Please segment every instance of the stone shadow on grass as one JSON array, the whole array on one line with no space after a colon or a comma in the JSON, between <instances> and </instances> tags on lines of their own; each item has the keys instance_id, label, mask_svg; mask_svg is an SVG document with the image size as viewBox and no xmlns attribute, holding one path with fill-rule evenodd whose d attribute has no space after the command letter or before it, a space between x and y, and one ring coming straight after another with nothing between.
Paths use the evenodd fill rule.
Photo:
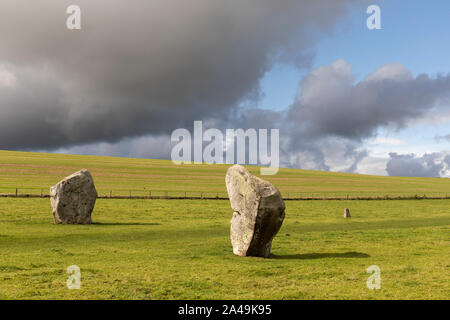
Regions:
<instances>
[{"instance_id":1,"label":"stone shadow on grass","mask_svg":"<svg viewBox=\"0 0 450 320\"><path fill-rule=\"evenodd\" d=\"M271 255L270 258L275 259L307 259L305 260L312 259L335 258L368 258L371 256L367 254L359 252L346 252L344 253L308 253L304 254L282 255Z\"/></svg>"},{"instance_id":2,"label":"stone shadow on grass","mask_svg":"<svg viewBox=\"0 0 450 320\"><path fill-rule=\"evenodd\" d=\"M134 222L129 223L111 222L112 223L106 222L93 222L92 225L109 226L145 226L158 225L162 225L159 223L141 223L137 222L133 223Z\"/></svg>"}]
</instances>

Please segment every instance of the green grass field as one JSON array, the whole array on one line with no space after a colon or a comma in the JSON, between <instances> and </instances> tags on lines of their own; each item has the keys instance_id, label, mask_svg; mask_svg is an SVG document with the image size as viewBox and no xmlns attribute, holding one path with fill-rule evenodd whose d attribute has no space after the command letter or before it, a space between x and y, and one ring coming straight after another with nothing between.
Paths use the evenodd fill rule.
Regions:
<instances>
[{"instance_id":1,"label":"green grass field","mask_svg":"<svg viewBox=\"0 0 450 320\"><path fill-rule=\"evenodd\" d=\"M445 299L450 296L450 229L449 200L406 201L288 201L285 223L273 243L273 259L235 257L232 253L229 238L229 223L231 212L228 201L174 200L99 200L93 215L94 225L53 225L48 199L1 199L0 207L0 298L5 299L212 299ZM366 267L377 264L381 270L381 290L370 291L366 286ZM66 267L77 264L81 269L81 290L66 289ZM351 208L352 218L348 220L342 219L343 207Z\"/></svg>"},{"instance_id":2,"label":"green grass field","mask_svg":"<svg viewBox=\"0 0 450 320\"><path fill-rule=\"evenodd\" d=\"M450 292L450 200L326 201L286 201L286 218L280 231L273 243L271 259L237 257L233 255L229 239L229 223L232 213L228 200L121 200L99 199L94 210L92 225L54 225L48 199L0 198L0 299L319 299L449 299ZM47 188L68 174L85 167L91 170L99 190L137 190L141 189L223 191L226 166L195 165L178 167L167 161L74 156L11 152L0 152L0 187L4 190L19 186L34 189ZM282 169L276 177L266 177L284 192L363 193L371 194L406 191L414 193L450 192L449 179L394 178ZM66 286L66 267L77 264L81 269L81 290L69 290ZM368 290L366 268L376 264L381 270L381 290ZM352 219L343 219L343 209L350 208Z\"/></svg>"}]
</instances>

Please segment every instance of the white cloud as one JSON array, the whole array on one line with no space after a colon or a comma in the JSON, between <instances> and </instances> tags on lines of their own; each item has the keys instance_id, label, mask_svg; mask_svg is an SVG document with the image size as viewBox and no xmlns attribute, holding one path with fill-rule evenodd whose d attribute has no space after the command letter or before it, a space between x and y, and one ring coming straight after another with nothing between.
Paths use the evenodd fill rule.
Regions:
<instances>
[{"instance_id":1,"label":"white cloud","mask_svg":"<svg viewBox=\"0 0 450 320\"><path fill-rule=\"evenodd\" d=\"M15 75L11 72L9 71L5 68L1 66L0 67L0 87L6 87L13 88L15 87L17 83L17 79Z\"/></svg>"},{"instance_id":2,"label":"white cloud","mask_svg":"<svg viewBox=\"0 0 450 320\"><path fill-rule=\"evenodd\" d=\"M399 63L393 63L391 64L387 64L379 68L373 73L366 77L365 81L374 81L387 80L406 81L411 80L414 78L411 72L405 67Z\"/></svg>"},{"instance_id":3,"label":"white cloud","mask_svg":"<svg viewBox=\"0 0 450 320\"><path fill-rule=\"evenodd\" d=\"M374 139L372 139L368 141L368 144L373 145L389 145L396 146L405 144L406 142L400 139L395 138L391 137L377 137Z\"/></svg>"},{"instance_id":4,"label":"white cloud","mask_svg":"<svg viewBox=\"0 0 450 320\"><path fill-rule=\"evenodd\" d=\"M391 176L403 176L426 177L448 177L450 169L450 153L446 152L435 152L433 153L427 153L421 156L418 156L414 154L405 154L389 153L390 159L386 166L387 173Z\"/></svg>"},{"instance_id":5,"label":"white cloud","mask_svg":"<svg viewBox=\"0 0 450 320\"><path fill-rule=\"evenodd\" d=\"M387 175L386 166L386 165L389 160L390 159L386 157L382 157L368 156L359 162L358 165L356 172L362 174L376 175L380 175L384 176Z\"/></svg>"}]
</instances>

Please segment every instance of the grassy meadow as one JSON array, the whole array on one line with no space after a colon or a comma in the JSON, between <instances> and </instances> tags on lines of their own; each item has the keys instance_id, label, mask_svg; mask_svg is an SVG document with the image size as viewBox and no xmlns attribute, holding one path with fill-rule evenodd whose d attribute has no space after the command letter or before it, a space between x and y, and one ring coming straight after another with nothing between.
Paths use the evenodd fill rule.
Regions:
<instances>
[{"instance_id":1,"label":"grassy meadow","mask_svg":"<svg viewBox=\"0 0 450 320\"><path fill-rule=\"evenodd\" d=\"M274 240L270 259L233 256L229 238L229 223L232 213L229 202L224 200L163 200L99 199L93 211L93 225L54 225L48 199L0 198L0 299L448 299L450 295L450 200L308 201L286 201L286 218L280 231ZM78 156L0 151L0 193L8 193L10 189L19 187L37 190L51 186L67 175L85 167L92 172L99 192L161 190L224 192L224 175L228 166L214 165L175 166L170 161ZM287 169L281 169L277 176L265 176L283 192L357 193L362 194L450 192L450 179L380 177ZM68 290L66 267L77 264L81 269L81 290ZM368 290L366 268L376 264L381 270L381 290ZM343 219L343 213L345 207L350 208L352 219Z\"/></svg>"},{"instance_id":2,"label":"grassy meadow","mask_svg":"<svg viewBox=\"0 0 450 320\"><path fill-rule=\"evenodd\" d=\"M288 201L285 222L273 243L271 259L235 257L232 253L229 237L229 221L232 213L228 201L180 200L99 200L93 215L94 225L53 225L48 199L8 199L0 199L0 298L5 299L440 299L450 298L450 220L448 200L332 201ZM66 267L77 264L81 269L81 290L66 289ZM381 268L381 290L370 290L366 287L367 269L372 264ZM352 219L342 219L344 207L350 207Z\"/></svg>"}]
</instances>

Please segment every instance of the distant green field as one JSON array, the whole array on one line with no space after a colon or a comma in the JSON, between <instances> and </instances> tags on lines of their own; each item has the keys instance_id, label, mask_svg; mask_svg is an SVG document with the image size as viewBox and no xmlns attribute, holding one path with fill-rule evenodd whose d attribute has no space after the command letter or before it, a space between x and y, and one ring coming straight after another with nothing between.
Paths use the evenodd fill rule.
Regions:
<instances>
[{"instance_id":1,"label":"distant green field","mask_svg":"<svg viewBox=\"0 0 450 320\"><path fill-rule=\"evenodd\" d=\"M448 299L450 295L450 200L352 201L287 201L286 219L273 243L271 259L237 257L233 255L229 239L229 223L232 213L228 201L182 200L98 200L93 216L94 225L54 225L48 199L24 199L0 198L0 299L267 299ZM77 264L81 269L81 290L69 290L66 286L66 267ZM376 264L381 270L381 290L368 290L366 268ZM352 219L342 219L344 207L350 207Z\"/></svg>"},{"instance_id":2,"label":"distant green field","mask_svg":"<svg viewBox=\"0 0 450 320\"><path fill-rule=\"evenodd\" d=\"M48 188L66 176L83 168L89 169L94 177L97 189L100 195L109 195L112 189L114 195L129 195L130 190L134 196L146 195L151 191L153 195L162 195L165 191L169 191L171 195L198 194L203 191L207 195L226 194L224 178L228 165L174 165L170 160L154 160L53 154L0 151L0 193L14 193L17 187L20 193L48 193ZM371 196L428 194L450 195L450 179L440 178L421 178L387 177L290 169L280 169L279 173L273 176L262 177L277 186L284 196L311 195L321 196L346 195ZM259 168L249 166L251 173L259 175Z\"/></svg>"}]
</instances>

